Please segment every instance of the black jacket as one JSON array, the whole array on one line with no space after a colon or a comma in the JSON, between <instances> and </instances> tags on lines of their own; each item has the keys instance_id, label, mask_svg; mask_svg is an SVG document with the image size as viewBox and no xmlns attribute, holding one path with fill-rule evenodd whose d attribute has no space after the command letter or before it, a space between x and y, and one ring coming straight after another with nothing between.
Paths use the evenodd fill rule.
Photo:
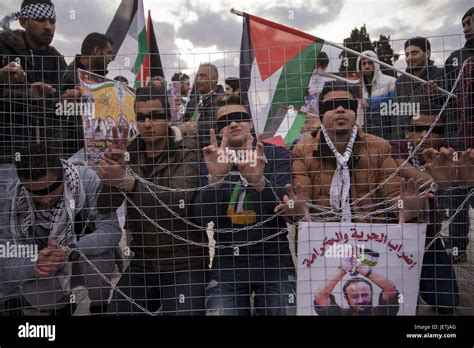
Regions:
<instances>
[{"instance_id":1,"label":"black jacket","mask_svg":"<svg viewBox=\"0 0 474 348\"><path fill-rule=\"evenodd\" d=\"M449 141L449 145L459 150L468 148L473 145L474 120L473 83L474 47L474 43L466 42L464 47L451 53L445 63L446 85L447 89L451 91L461 71L461 67L469 58L471 63L466 66L454 92L457 96L457 99L451 99L447 116L447 137Z\"/></svg>"},{"instance_id":2,"label":"black jacket","mask_svg":"<svg viewBox=\"0 0 474 348\"><path fill-rule=\"evenodd\" d=\"M11 155L27 144L35 139L38 128L41 140L58 140L62 138L58 123L59 117L55 115L55 106L59 99L61 77L66 67L66 63L63 56L53 47L49 46L43 51L35 51L27 44L23 30L2 30L0 34L0 68L13 61L19 63L27 75L26 81L15 84L0 84L0 163L12 161ZM55 94L39 101L33 101L29 96L30 85L35 82L43 82L51 85L57 90ZM61 142L57 142L59 151Z\"/></svg>"}]
</instances>

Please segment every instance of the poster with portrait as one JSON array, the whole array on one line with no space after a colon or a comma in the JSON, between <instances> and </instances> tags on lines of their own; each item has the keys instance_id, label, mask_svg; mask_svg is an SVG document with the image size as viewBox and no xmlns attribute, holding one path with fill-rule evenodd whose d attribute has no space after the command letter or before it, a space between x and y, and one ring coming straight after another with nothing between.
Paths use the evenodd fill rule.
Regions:
<instances>
[{"instance_id":1,"label":"poster with portrait","mask_svg":"<svg viewBox=\"0 0 474 348\"><path fill-rule=\"evenodd\" d=\"M297 315L338 316L364 315L375 316L415 315L418 297L419 283L424 251L427 224L370 224L348 223L309 223L305 222L298 225Z\"/></svg>"},{"instance_id":2,"label":"poster with portrait","mask_svg":"<svg viewBox=\"0 0 474 348\"><path fill-rule=\"evenodd\" d=\"M82 112L85 143L86 159L90 167L95 168L101 156L112 141L113 136L112 127L117 127L119 137L123 137L125 129L129 129L127 135L129 144L135 138L138 133L134 108L135 92L133 89L117 81L111 80L99 75L78 68L80 82L83 98L86 98L88 107Z\"/></svg>"}]
</instances>

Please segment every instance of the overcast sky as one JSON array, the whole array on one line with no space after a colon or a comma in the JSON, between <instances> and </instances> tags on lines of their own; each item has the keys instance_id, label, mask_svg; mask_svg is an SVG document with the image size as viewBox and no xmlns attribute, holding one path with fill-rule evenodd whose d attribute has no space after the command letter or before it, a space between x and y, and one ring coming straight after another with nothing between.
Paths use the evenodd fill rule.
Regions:
<instances>
[{"instance_id":1,"label":"overcast sky","mask_svg":"<svg viewBox=\"0 0 474 348\"><path fill-rule=\"evenodd\" d=\"M430 38L435 64L442 65L451 51L464 45L464 38L462 34L461 17L474 4L474 0L431 0L427 1L397 0L259 0L144 0L145 11L151 10L157 39L167 78L180 69L191 74L201 62L212 61L218 65L221 76L234 76L239 74L235 64L238 60L242 27L242 18L228 12L233 8L272 20L307 32L327 40L339 43L348 36L354 27L360 27L365 23L373 42L381 34L389 35L393 41L392 46L397 53L403 53L403 44L406 39L415 36L425 36ZM105 32L109 25L121 0L54 0L58 17L56 32L53 44L64 56L72 57L79 52L82 40L90 31ZM2 4L2 16L19 9L21 0L0 0ZM330 70L337 71L339 64L337 58L339 49L324 48L332 59ZM112 77L118 74L117 65L110 65ZM396 64L397 67L405 68L403 56ZM11 28L17 28L19 24L14 24Z\"/></svg>"}]
</instances>

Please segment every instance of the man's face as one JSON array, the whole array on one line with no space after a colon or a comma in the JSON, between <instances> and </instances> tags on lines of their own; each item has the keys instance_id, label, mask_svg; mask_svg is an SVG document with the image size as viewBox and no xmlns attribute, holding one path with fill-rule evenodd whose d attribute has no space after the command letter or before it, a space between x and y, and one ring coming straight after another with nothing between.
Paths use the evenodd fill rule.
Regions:
<instances>
[{"instance_id":1,"label":"man's face","mask_svg":"<svg viewBox=\"0 0 474 348\"><path fill-rule=\"evenodd\" d=\"M191 87L190 84L190 80L188 79L181 81L181 94L185 96L187 96Z\"/></svg>"},{"instance_id":2,"label":"man's face","mask_svg":"<svg viewBox=\"0 0 474 348\"><path fill-rule=\"evenodd\" d=\"M405 50L405 59L409 70L425 67L428 65L428 60L430 55L427 51L426 54L420 47L412 45L409 45Z\"/></svg>"},{"instance_id":3,"label":"man's face","mask_svg":"<svg viewBox=\"0 0 474 348\"><path fill-rule=\"evenodd\" d=\"M421 141L421 140L427 133L429 128L435 119L435 115L432 116L428 115L421 114L418 119L410 119L410 123L405 132L407 140L408 138L416 147ZM445 124L439 121L438 121L432 131L421 145L417 153L420 154L426 149L431 148L438 149L442 146L445 130L444 131Z\"/></svg>"},{"instance_id":4,"label":"man's face","mask_svg":"<svg viewBox=\"0 0 474 348\"><path fill-rule=\"evenodd\" d=\"M361 68L364 75L364 76L369 77L373 76L375 68L374 67L374 63L371 61L365 58L362 58L361 63Z\"/></svg>"},{"instance_id":5,"label":"man's face","mask_svg":"<svg viewBox=\"0 0 474 348\"><path fill-rule=\"evenodd\" d=\"M63 194L64 184L62 179L60 184L59 181L60 174L54 171L49 171L46 176L34 181L31 181L27 178L21 180L21 182L25 187L31 194L33 202L38 208L43 209L50 209L56 204ZM38 191L40 190L47 190L45 195L38 195L30 191Z\"/></svg>"},{"instance_id":6,"label":"man's face","mask_svg":"<svg viewBox=\"0 0 474 348\"><path fill-rule=\"evenodd\" d=\"M136 103L137 109L137 127L140 135L146 144L152 144L167 137L168 127L168 122L166 119L166 113L159 99L153 99L151 100L138 102Z\"/></svg>"},{"instance_id":7,"label":"man's face","mask_svg":"<svg viewBox=\"0 0 474 348\"><path fill-rule=\"evenodd\" d=\"M196 81L197 88L199 92L204 94L210 92L213 86L214 86L214 82L212 81L210 69L209 67L200 67L198 70L197 74Z\"/></svg>"},{"instance_id":8,"label":"man's face","mask_svg":"<svg viewBox=\"0 0 474 348\"><path fill-rule=\"evenodd\" d=\"M53 40L55 31L56 21L52 19L26 19L22 18L20 21L21 26L24 28L27 35L34 43L40 46L46 46L50 45Z\"/></svg>"},{"instance_id":9,"label":"man's face","mask_svg":"<svg viewBox=\"0 0 474 348\"><path fill-rule=\"evenodd\" d=\"M359 315L364 314L368 315L371 314L372 304L372 292L370 286L364 282L352 282L346 289L346 293L349 306L352 312Z\"/></svg>"},{"instance_id":10,"label":"man's face","mask_svg":"<svg viewBox=\"0 0 474 348\"><path fill-rule=\"evenodd\" d=\"M356 112L348 108L341 106L337 106L336 108L325 112L322 119L323 124L327 130L333 130L336 135L342 135L347 133L351 131L353 127L356 123ZM335 100L355 100L350 92L342 91L333 91L325 94L323 98L323 103L327 102L331 102Z\"/></svg>"},{"instance_id":11,"label":"man's face","mask_svg":"<svg viewBox=\"0 0 474 348\"><path fill-rule=\"evenodd\" d=\"M98 70L105 71L112 60L112 50L113 50L112 46L108 41L107 44L104 48L100 48L96 47L95 49L96 55L97 56L92 58L92 66L93 70Z\"/></svg>"},{"instance_id":12,"label":"man's face","mask_svg":"<svg viewBox=\"0 0 474 348\"><path fill-rule=\"evenodd\" d=\"M474 26L472 25L471 24L471 20L472 16L468 16L463 19L462 23L464 35L467 42L474 42Z\"/></svg>"},{"instance_id":13,"label":"man's face","mask_svg":"<svg viewBox=\"0 0 474 348\"><path fill-rule=\"evenodd\" d=\"M252 128L253 126L252 121L233 121L222 129L219 133L221 136L227 127L228 133L228 143L231 148L240 148L246 146L247 137L248 133L252 135ZM247 114L246 110L243 106L237 105L228 105L218 109L217 113L218 121L223 118L227 115L233 113L243 113Z\"/></svg>"}]
</instances>

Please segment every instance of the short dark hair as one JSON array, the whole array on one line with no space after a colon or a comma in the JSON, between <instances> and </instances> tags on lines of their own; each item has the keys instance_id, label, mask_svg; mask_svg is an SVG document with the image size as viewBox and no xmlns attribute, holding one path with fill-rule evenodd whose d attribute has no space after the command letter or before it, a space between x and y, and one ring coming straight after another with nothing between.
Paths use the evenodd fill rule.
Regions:
<instances>
[{"instance_id":1,"label":"short dark hair","mask_svg":"<svg viewBox=\"0 0 474 348\"><path fill-rule=\"evenodd\" d=\"M159 87L154 87L151 85L147 85L149 86L139 88L136 90L135 105L136 110L136 102L142 102L157 99L159 99L162 105L162 106L166 113L168 119L171 119L171 112L168 104L168 100L165 86Z\"/></svg>"},{"instance_id":2,"label":"short dark hair","mask_svg":"<svg viewBox=\"0 0 474 348\"><path fill-rule=\"evenodd\" d=\"M183 82L181 81L189 80L190 78L187 74L180 72L178 73L176 73L172 76L171 81L178 81Z\"/></svg>"},{"instance_id":3,"label":"short dark hair","mask_svg":"<svg viewBox=\"0 0 474 348\"><path fill-rule=\"evenodd\" d=\"M230 77L225 79L225 84L228 84L234 91L239 90L240 90L240 79L237 77Z\"/></svg>"},{"instance_id":4,"label":"short dark hair","mask_svg":"<svg viewBox=\"0 0 474 348\"><path fill-rule=\"evenodd\" d=\"M325 68L329 65L329 58L326 52L322 51L321 51L317 59L316 60L316 67L320 67Z\"/></svg>"},{"instance_id":5,"label":"short dark hair","mask_svg":"<svg viewBox=\"0 0 474 348\"><path fill-rule=\"evenodd\" d=\"M27 6L35 4L46 4L54 6L54 4L50 1L52 0L23 0L22 4L21 5L21 9L25 8Z\"/></svg>"},{"instance_id":6,"label":"short dark hair","mask_svg":"<svg viewBox=\"0 0 474 348\"><path fill-rule=\"evenodd\" d=\"M59 173L59 171L62 167L58 154L49 150L53 148L52 147L42 143L32 143L25 147L20 152L20 161L16 162L16 166L18 177L22 179L26 179L34 181L44 177L50 172L55 172Z\"/></svg>"},{"instance_id":7,"label":"short dark hair","mask_svg":"<svg viewBox=\"0 0 474 348\"><path fill-rule=\"evenodd\" d=\"M407 47L412 45L415 46L419 47L424 52L431 51L431 45L428 39L423 37L417 36L419 37L414 37L409 39L405 42L404 46L405 50Z\"/></svg>"},{"instance_id":8,"label":"short dark hair","mask_svg":"<svg viewBox=\"0 0 474 348\"><path fill-rule=\"evenodd\" d=\"M109 44L113 46L113 42L111 38L104 34L103 34L95 32L88 34L84 40L81 47L81 55L88 55L92 52L95 47L104 48L106 47L108 42Z\"/></svg>"},{"instance_id":9,"label":"short dark hair","mask_svg":"<svg viewBox=\"0 0 474 348\"><path fill-rule=\"evenodd\" d=\"M354 86L349 84L346 82L338 80L333 80L335 81L331 81L325 82L324 86L320 94L319 99L319 103L322 103L324 96L329 93L335 91L345 91L350 93L353 97L353 99L357 99L359 96L359 94Z\"/></svg>"},{"instance_id":10,"label":"short dark hair","mask_svg":"<svg viewBox=\"0 0 474 348\"><path fill-rule=\"evenodd\" d=\"M113 80L118 81L123 83L127 83L127 84L129 83L128 79L123 76L119 75L113 78L115 79Z\"/></svg>"},{"instance_id":11,"label":"short dark hair","mask_svg":"<svg viewBox=\"0 0 474 348\"><path fill-rule=\"evenodd\" d=\"M364 283L370 286L371 293L373 296L373 287L371 283L366 279L358 277L355 277L350 279L344 284L343 288L343 292L346 299L349 304L349 301L347 293L347 288L353 283Z\"/></svg>"}]
</instances>

